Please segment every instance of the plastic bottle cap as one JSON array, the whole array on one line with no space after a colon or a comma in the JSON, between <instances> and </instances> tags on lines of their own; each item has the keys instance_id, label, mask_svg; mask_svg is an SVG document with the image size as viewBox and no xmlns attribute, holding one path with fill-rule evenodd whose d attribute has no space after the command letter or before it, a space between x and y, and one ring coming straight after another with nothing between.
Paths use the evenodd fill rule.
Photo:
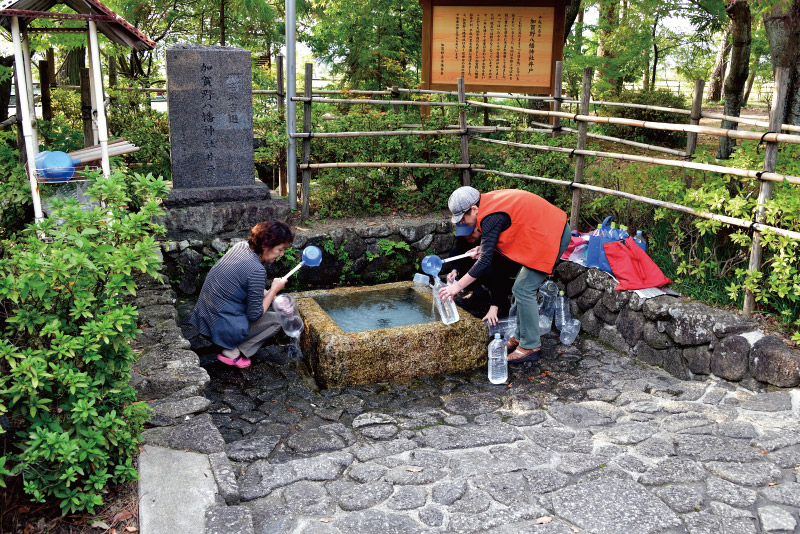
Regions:
<instances>
[{"instance_id":1,"label":"plastic bottle cap","mask_svg":"<svg viewBox=\"0 0 800 534\"><path fill-rule=\"evenodd\" d=\"M641 236L642 235L642 231L641 230L637 230L637 235Z\"/></svg>"},{"instance_id":2,"label":"plastic bottle cap","mask_svg":"<svg viewBox=\"0 0 800 534\"><path fill-rule=\"evenodd\" d=\"M562 289L560 292L559 290L559 295L564 295L564 291Z\"/></svg>"},{"instance_id":3,"label":"plastic bottle cap","mask_svg":"<svg viewBox=\"0 0 800 534\"><path fill-rule=\"evenodd\" d=\"M500 333L495 333L495 339L500 339Z\"/></svg>"}]
</instances>

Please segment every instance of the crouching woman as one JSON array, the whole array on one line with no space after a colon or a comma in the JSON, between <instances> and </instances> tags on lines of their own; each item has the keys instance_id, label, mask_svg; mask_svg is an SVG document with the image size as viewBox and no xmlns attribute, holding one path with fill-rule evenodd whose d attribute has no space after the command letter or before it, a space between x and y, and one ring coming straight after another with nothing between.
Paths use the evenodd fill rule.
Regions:
<instances>
[{"instance_id":1,"label":"crouching woman","mask_svg":"<svg viewBox=\"0 0 800 534\"><path fill-rule=\"evenodd\" d=\"M248 240L233 245L208 273L195 306L189 320L201 334L223 349L217 357L223 363L241 368L250 367L250 357L257 352L263 343L280 329L280 321L276 312L268 311L274 298L286 285L286 280L279 278L273 279L267 291L266 286L266 269L262 263L272 263L282 256L285 249L290 246L294 238L291 229L281 221L266 221L258 224L252 228Z\"/></svg>"}]
</instances>

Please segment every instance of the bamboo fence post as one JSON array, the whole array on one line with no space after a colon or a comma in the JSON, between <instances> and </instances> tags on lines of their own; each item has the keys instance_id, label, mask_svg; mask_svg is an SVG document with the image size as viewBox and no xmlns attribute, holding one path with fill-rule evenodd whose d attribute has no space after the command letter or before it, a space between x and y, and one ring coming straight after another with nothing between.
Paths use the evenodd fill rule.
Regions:
<instances>
[{"instance_id":1,"label":"bamboo fence post","mask_svg":"<svg viewBox=\"0 0 800 534\"><path fill-rule=\"evenodd\" d=\"M461 147L461 163L469 165L469 149L468 145L469 139L469 134L467 128L466 110L462 107L459 112L459 126L462 133L460 141ZM464 79L461 76L458 80L458 103L462 106L466 104ZM462 169L462 186L469 186L471 182L470 172L469 168Z\"/></svg>"},{"instance_id":2,"label":"bamboo fence post","mask_svg":"<svg viewBox=\"0 0 800 534\"><path fill-rule=\"evenodd\" d=\"M397 86L392 86L390 90L390 99L399 99L400 95ZM401 110L400 109L398 104L393 104L392 107L393 112L397 113Z\"/></svg>"},{"instance_id":3,"label":"bamboo fence post","mask_svg":"<svg viewBox=\"0 0 800 534\"><path fill-rule=\"evenodd\" d=\"M484 108L483 113L483 125L485 126L489 126L489 110L488 108ZM486 96L486 92L484 92L483 101L484 103L488 103L488 97Z\"/></svg>"},{"instance_id":4,"label":"bamboo fence post","mask_svg":"<svg viewBox=\"0 0 800 534\"><path fill-rule=\"evenodd\" d=\"M277 101L281 123L285 122L285 103L284 80L284 56L278 53L277 60ZM286 166L287 162L285 145L281 145L279 149L278 158L279 186L279 195L284 197L288 195L287 186L287 177Z\"/></svg>"},{"instance_id":5,"label":"bamboo fence post","mask_svg":"<svg viewBox=\"0 0 800 534\"><path fill-rule=\"evenodd\" d=\"M554 100L552 110L560 113L563 90L563 61L557 61L555 67L555 75L553 93ZM561 120L559 116L554 116L552 124L553 131L550 137L555 138L561 136Z\"/></svg>"},{"instance_id":6,"label":"bamboo fence post","mask_svg":"<svg viewBox=\"0 0 800 534\"><path fill-rule=\"evenodd\" d=\"M305 63L305 87L304 91L306 99L304 103L303 131L307 133L311 131L312 96L313 66L311 63ZM302 172L302 197L301 216L302 220L307 220L309 216L309 200L310 178L311 172L309 168L304 168ZM302 161L306 165L310 163L310 136L303 138L302 145L303 154Z\"/></svg>"},{"instance_id":7,"label":"bamboo fence post","mask_svg":"<svg viewBox=\"0 0 800 534\"><path fill-rule=\"evenodd\" d=\"M580 113L585 115L588 114L590 97L591 97L591 83L593 71L589 66L583 69L583 77ZM578 188L573 188L571 212L569 221L571 230L577 230L581 203L581 190ZM580 121L578 128L577 150L584 150L586 146L588 123L584 121ZM574 182L582 183L585 161L585 155L575 155L575 161Z\"/></svg>"},{"instance_id":8,"label":"bamboo fence post","mask_svg":"<svg viewBox=\"0 0 800 534\"><path fill-rule=\"evenodd\" d=\"M785 109L788 86L790 82L790 72L788 68L782 67L775 70L775 84L773 92L769 132L780 131ZM763 181L759 179L760 187L755 217L755 223L763 223L765 216L765 203L769 200L773 187L773 183L769 181ZM749 267L749 272L760 271L761 267L762 255L761 233L754 230L752 240ZM779 146L777 142L768 142L765 153L764 166L763 172L774 172ZM752 291L748 289L745 294L743 306L743 314L747 316L751 315L755 305L755 296Z\"/></svg>"},{"instance_id":9,"label":"bamboo fence post","mask_svg":"<svg viewBox=\"0 0 800 534\"><path fill-rule=\"evenodd\" d=\"M52 103L50 87L51 82L49 65L47 60L39 60L39 72L41 96L42 116L44 121L52 121L53 116L52 111Z\"/></svg>"},{"instance_id":10,"label":"bamboo fence post","mask_svg":"<svg viewBox=\"0 0 800 534\"><path fill-rule=\"evenodd\" d=\"M705 81L699 79L694 81L694 88L689 125L698 125L702 114L702 100ZM692 158L697 144L698 134L690 131L687 135L687 142L684 160L688 161ZM683 170L683 180L686 188L691 187L691 179L688 175L686 169Z\"/></svg>"}]
</instances>

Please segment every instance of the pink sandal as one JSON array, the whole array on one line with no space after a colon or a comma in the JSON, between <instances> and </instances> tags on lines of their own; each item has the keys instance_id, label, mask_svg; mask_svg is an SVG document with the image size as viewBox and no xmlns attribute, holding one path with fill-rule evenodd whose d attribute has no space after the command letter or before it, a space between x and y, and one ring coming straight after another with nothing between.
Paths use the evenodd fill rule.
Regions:
<instances>
[{"instance_id":1,"label":"pink sandal","mask_svg":"<svg viewBox=\"0 0 800 534\"><path fill-rule=\"evenodd\" d=\"M240 368L244 369L251 365L251 360L246 357L241 355L235 358L228 358L222 354L218 354L217 358L220 362Z\"/></svg>"}]
</instances>

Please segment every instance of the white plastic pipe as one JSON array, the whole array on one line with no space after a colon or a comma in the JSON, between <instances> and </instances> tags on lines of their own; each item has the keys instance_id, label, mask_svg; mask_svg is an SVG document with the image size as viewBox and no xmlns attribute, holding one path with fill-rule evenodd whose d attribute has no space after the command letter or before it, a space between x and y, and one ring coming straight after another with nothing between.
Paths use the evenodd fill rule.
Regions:
<instances>
[{"instance_id":1,"label":"white plastic pipe","mask_svg":"<svg viewBox=\"0 0 800 534\"><path fill-rule=\"evenodd\" d=\"M27 155L29 180L31 188L35 218L36 222L43 220L43 215L36 176L37 172L35 163L36 145L38 141L33 138L32 116L30 112L28 87L24 71L25 65L21 40L18 17L11 17L11 27L12 39L15 57L15 72L18 80L17 113L20 114Z\"/></svg>"},{"instance_id":2,"label":"white plastic pipe","mask_svg":"<svg viewBox=\"0 0 800 534\"><path fill-rule=\"evenodd\" d=\"M288 199L290 209L297 209L297 173L296 140L293 135L296 131L296 103L294 99L296 95L296 50L295 46L296 36L296 0L285 0L285 9L286 13L285 28L287 71L286 81L287 87L287 97L286 104L287 108L286 125L288 137L287 150L287 165ZM308 79L305 83L312 83Z\"/></svg>"},{"instance_id":3,"label":"white plastic pipe","mask_svg":"<svg viewBox=\"0 0 800 534\"><path fill-rule=\"evenodd\" d=\"M88 21L90 49L92 69L91 75L94 81L94 87L95 101L101 104L104 100L99 46L98 42L96 21ZM99 105L96 110L97 114L96 120L100 147L102 156L101 161L102 170L105 177L110 176L110 167L108 147L108 137L105 110L103 106Z\"/></svg>"}]
</instances>

